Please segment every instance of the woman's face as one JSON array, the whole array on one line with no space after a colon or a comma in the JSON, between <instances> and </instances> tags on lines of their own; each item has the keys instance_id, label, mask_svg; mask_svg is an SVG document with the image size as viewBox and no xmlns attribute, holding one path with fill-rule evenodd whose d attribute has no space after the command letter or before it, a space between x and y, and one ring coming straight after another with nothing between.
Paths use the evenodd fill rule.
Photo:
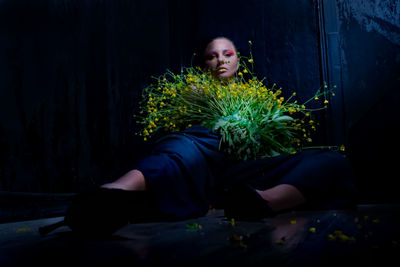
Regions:
<instances>
[{"instance_id":1,"label":"woman's face","mask_svg":"<svg viewBox=\"0 0 400 267\"><path fill-rule=\"evenodd\" d=\"M236 50L233 43L226 39L220 38L214 40L207 45L205 52L205 66L210 69L214 76L226 79L227 78L232 78L238 69L239 62Z\"/></svg>"}]
</instances>

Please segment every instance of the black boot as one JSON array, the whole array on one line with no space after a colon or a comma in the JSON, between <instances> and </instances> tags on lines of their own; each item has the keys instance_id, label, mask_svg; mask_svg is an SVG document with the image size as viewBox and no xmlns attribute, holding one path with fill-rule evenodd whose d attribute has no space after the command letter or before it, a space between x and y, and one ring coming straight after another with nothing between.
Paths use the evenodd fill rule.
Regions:
<instances>
[{"instance_id":1,"label":"black boot","mask_svg":"<svg viewBox=\"0 0 400 267\"><path fill-rule=\"evenodd\" d=\"M263 199L251 186L244 184L236 185L229 188L225 191L224 202L224 206L225 216L230 219L240 220L245 221L253 221L260 220L264 218L274 216L275 214L270 207L267 200Z\"/></svg>"},{"instance_id":2,"label":"black boot","mask_svg":"<svg viewBox=\"0 0 400 267\"><path fill-rule=\"evenodd\" d=\"M110 235L123 226L129 223L138 222L160 220L163 214L157 208L156 202L151 197L147 191L127 191L119 189L113 189L99 188L92 191L79 193L76 195L67 211L64 221L74 232L80 235L93 236L99 236Z\"/></svg>"}]
</instances>

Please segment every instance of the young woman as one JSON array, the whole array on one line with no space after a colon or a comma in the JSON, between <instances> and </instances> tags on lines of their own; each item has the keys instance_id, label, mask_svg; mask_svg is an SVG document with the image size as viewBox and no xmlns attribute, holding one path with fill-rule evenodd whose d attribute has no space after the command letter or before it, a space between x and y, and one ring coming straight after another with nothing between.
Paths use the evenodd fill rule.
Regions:
<instances>
[{"instance_id":1,"label":"young woman","mask_svg":"<svg viewBox=\"0 0 400 267\"><path fill-rule=\"evenodd\" d=\"M211 206L224 209L226 217L238 220L258 220L289 209L300 208L342 208L352 206L356 189L351 167L345 157L336 152L328 150L308 150L300 153L283 155L265 159L248 161L236 161L218 150L219 135L200 125L196 125L180 132L166 135L157 141L150 154L134 164L131 171L114 181L103 185L98 189L91 192L81 193L76 196L66 215L65 221L76 232L111 233L128 222L163 220L181 220L205 215ZM209 42L204 51L204 67L208 68L217 79L223 79L227 82L234 81L239 65L239 59L236 48L232 41L224 37L218 37Z\"/></svg>"}]
</instances>

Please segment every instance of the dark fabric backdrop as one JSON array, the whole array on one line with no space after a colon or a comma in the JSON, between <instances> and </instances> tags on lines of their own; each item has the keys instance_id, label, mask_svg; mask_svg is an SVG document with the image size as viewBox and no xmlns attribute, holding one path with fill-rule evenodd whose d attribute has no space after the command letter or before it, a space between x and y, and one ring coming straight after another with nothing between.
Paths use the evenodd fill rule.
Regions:
<instances>
[{"instance_id":1,"label":"dark fabric backdrop","mask_svg":"<svg viewBox=\"0 0 400 267\"><path fill-rule=\"evenodd\" d=\"M189 65L193 54L206 38L222 35L231 38L243 54L248 53L248 40L252 40L257 73L261 77L266 76L269 84L276 82L287 94L296 91L300 101L309 98L326 81L331 85L338 85L336 95L327 111L318 114L321 124L315 143L331 145L345 144L362 188L361 199L367 201L390 201L399 200L392 185L397 181L391 172L397 169L392 151L396 152L399 143L396 132L399 120L396 101L399 93L400 73L400 1L345 0L327 1L318 0L262 1L212 1L157 0L143 1L121 0L106 1L92 0L2 0L0 7L0 191L39 192L74 192L80 189L95 186L119 177L147 148L135 134L136 126L134 117L142 89L152 81L150 77L162 74L168 68L177 72L180 67Z\"/></svg>"}]
</instances>

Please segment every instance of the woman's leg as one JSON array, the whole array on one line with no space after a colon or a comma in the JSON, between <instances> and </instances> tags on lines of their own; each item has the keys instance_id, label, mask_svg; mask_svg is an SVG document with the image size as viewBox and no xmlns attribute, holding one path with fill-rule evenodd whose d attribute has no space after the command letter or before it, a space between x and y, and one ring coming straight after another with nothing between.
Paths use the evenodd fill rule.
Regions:
<instances>
[{"instance_id":1,"label":"woman's leg","mask_svg":"<svg viewBox=\"0 0 400 267\"><path fill-rule=\"evenodd\" d=\"M274 212L291 208L305 203L305 199L302 193L295 187L291 185L287 184L280 184L264 191L256 190L256 191L263 199L267 200L269 205ZM127 173L115 181L110 183L105 184L100 187L104 188L108 188L121 189L131 191L135 190L140 191L146 190L146 184L145 179L142 173L138 170L132 170Z\"/></svg>"},{"instance_id":2,"label":"woman's leg","mask_svg":"<svg viewBox=\"0 0 400 267\"><path fill-rule=\"evenodd\" d=\"M304 204L306 200L302 193L298 189L292 185L286 184L280 184L269 189L263 191L257 190L256 191L262 198L268 201L268 204L272 210L272 211L277 212L283 210L288 209Z\"/></svg>"},{"instance_id":3,"label":"woman's leg","mask_svg":"<svg viewBox=\"0 0 400 267\"><path fill-rule=\"evenodd\" d=\"M130 191L143 191L147 189L146 183L143 173L138 170L135 169L130 171L118 179L113 182L109 183L107 183L101 186L102 188L115 189L120 189Z\"/></svg>"}]
</instances>

